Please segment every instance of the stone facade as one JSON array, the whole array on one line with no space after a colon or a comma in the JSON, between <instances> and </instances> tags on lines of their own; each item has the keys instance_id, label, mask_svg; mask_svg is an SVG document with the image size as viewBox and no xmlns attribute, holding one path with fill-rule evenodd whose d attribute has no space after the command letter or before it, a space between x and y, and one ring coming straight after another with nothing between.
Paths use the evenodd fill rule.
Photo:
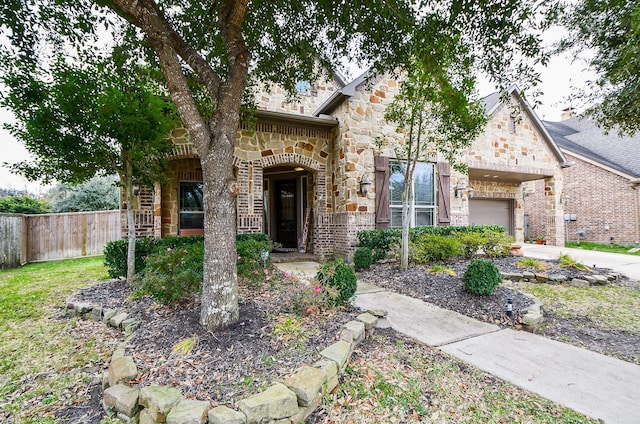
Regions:
<instances>
[{"instance_id":1,"label":"stone facade","mask_svg":"<svg viewBox=\"0 0 640 424\"><path fill-rule=\"evenodd\" d=\"M567 151L566 155L575 165L564 170L564 189L562 197L565 213L571 215L576 214L576 219L567 222L568 241L580 240L608 243L630 244L639 241L638 231L640 211L638 187L632 184L633 179L618 172L574 155ZM543 202L544 188L540 182L531 188L531 195L526 198L527 212L529 216L530 236L534 238L543 232L545 222L540 213L540 206ZM587 233L585 237L579 237L578 232L583 230Z\"/></svg>"},{"instance_id":2,"label":"stone facade","mask_svg":"<svg viewBox=\"0 0 640 424\"><path fill-rule=\"evenodd\" d=\"M335 79L330 79L308 84L308 91L299 94L297 99L290 99L287 93L282 87L276 86L264 87L255 97L258 110L262 110L299 115L311 116L316 109L329 97L337 90L341 88L344 84Z\"/></svg>"},{"instance_id":3,"label":"stone facade","mask_svg":"<svg viewBox=\"0 0 640 424\"><path fill-rule=\"evenodd\" d=\"M359 230L376 228L376 222L376 155L393 156L390 148L382 149L378 141L384 138L389 146L397 136L396 129L385 120L384 113L398 91L400 83L387 77L378 77L368 82L345 87L338 81L317 86L290 106L282 90L274 89L258 96L260 108L268 111L258 113L257 123L238 129L234 163L239 188L236 213L238 233L268 233L278 242L275 214L279 213L275 197L275 186L283 180L295 182L298 244L308 241L307 249L320 257L336 254L349 256L354 252ZM451 225L469 225L469 199L467 195L456 196L456 183L463 182L473 187L476 198L513 200L514 233L518 242L524 239L523 181L545 180L544 220L549 242L560 245L563 241L561 192L562 188L561 156L550 147L548 137L537 125L537 119L520 98L513 94L513 103L524 106L517 123L513 120L511 107L501 106L494 109L486 130L471 146L461 161L469 166L469 175L452 172L449 188ZM140 216L149 216L140 234L167 235L181 234L179 227L179 181L201 181L202 173L195 151L184 129L176 129L172 135L175 146L166 185L156 187L154 192L140 197ZM319 105L326 104L339 95L343 96L332 109L317 109ZM373 184L367 194L361 194L360 183L365 178ZM430 161L437 164L439 158L433 156ZM311 224L303 231L308 217ZM308 239L301 241L301 234L306 234ZM320 117L309 116L315 110Z\"/></svg>"}]
</instances>

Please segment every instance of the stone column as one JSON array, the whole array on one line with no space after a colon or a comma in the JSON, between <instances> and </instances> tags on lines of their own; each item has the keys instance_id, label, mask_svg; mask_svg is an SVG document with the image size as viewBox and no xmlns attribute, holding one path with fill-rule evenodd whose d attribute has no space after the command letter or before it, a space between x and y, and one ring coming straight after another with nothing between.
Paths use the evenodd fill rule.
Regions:
<instances>
[{"instance_id":1,"label":"stone column","mask_svg":"<svg viewBox=\"0 0 640 424\"><path fill-rule=\"evenodd\" d=\"M161 185L157 180L154 184L153 207L153 238L162 238L162 203L161 205L162 193Z\"/></svg>"},{"instance_id":2,"label":"stone column","mask_svg":"<svg viewBox=\"0 0 640 424\"><path fill-rule=\"evenodd\" d=\"M544 190L545 196L545 233L546 243L550 245L563 246L565 241L564 220L564 211L561 199L562 188L563 184L562 179L562 171L557 171L554 177L548 177L544 179L545 186Z\"/></svg>"}]
</instances>

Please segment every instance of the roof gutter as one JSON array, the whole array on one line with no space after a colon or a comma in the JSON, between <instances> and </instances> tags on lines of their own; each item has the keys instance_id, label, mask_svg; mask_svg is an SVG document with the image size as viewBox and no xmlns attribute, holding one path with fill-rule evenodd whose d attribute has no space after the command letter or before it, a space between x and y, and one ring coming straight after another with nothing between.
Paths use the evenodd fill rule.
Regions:
<instances>
[{"instance_id":1,"label":"roof gutter","mask_svg":"<svg viewBox=\"0 0 640 424\"><path fill-rule=\"evenodd\" d=\"M333 128L338 126L338 120L335 118L327 115L313 116L297 115L279 112L259 110L256 114L259 121L277 123L283 123L304 126L309 126L323 128Z\"/></svg>"}]
</instances>

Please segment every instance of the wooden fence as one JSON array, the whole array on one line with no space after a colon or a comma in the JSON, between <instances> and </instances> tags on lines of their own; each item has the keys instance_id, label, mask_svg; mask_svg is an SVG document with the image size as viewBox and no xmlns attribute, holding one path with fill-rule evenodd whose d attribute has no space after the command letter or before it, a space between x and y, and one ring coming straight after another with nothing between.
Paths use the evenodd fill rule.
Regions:
<instances>
[{"instance_id":1,"label":"wooden fence","mask_svg":"<svg viewBox=\"0 0 640 424\"><path fill-rule=\"evenodd\" d=\"M106 242L121 239L120 211L110 211L87 212L33 215L0 214L0 254L1 268L8 268L31 262L51 260L96 255L102 254Z\"/></svg>"}]
</instances>

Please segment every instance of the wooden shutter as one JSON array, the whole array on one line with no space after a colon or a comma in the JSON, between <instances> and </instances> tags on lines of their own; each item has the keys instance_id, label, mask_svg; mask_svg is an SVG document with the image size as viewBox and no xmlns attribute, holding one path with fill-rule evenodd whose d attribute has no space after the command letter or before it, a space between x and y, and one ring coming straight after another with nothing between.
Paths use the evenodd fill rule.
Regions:
<instances>
[{"instance_id":1,"label":"wooden shutter","mask_svg":"<svg viewBox=\"0 0 640 424\"><path fill-rule=\"evenodd\" d=\"M437 198L438 200L437 205L438 225L440 226L451 225L451 205L450 182L450 165L446 162L439 162L437 165L437 183L438 189Z\"/></svg>"},{"instance_id":2,"label":"wooden shutter","mask_svg":"<svg viewBox=\"0 0 640 424\"><path fill-rule=\"evenodd\" d=\"M375 211L376 215L376 229L386 229L390 227L390 204L389 181L390 176L389 163L389 157L383 156L375 156L375 179L376 201L376 207Z\"/></svg>"}]
</instances>

